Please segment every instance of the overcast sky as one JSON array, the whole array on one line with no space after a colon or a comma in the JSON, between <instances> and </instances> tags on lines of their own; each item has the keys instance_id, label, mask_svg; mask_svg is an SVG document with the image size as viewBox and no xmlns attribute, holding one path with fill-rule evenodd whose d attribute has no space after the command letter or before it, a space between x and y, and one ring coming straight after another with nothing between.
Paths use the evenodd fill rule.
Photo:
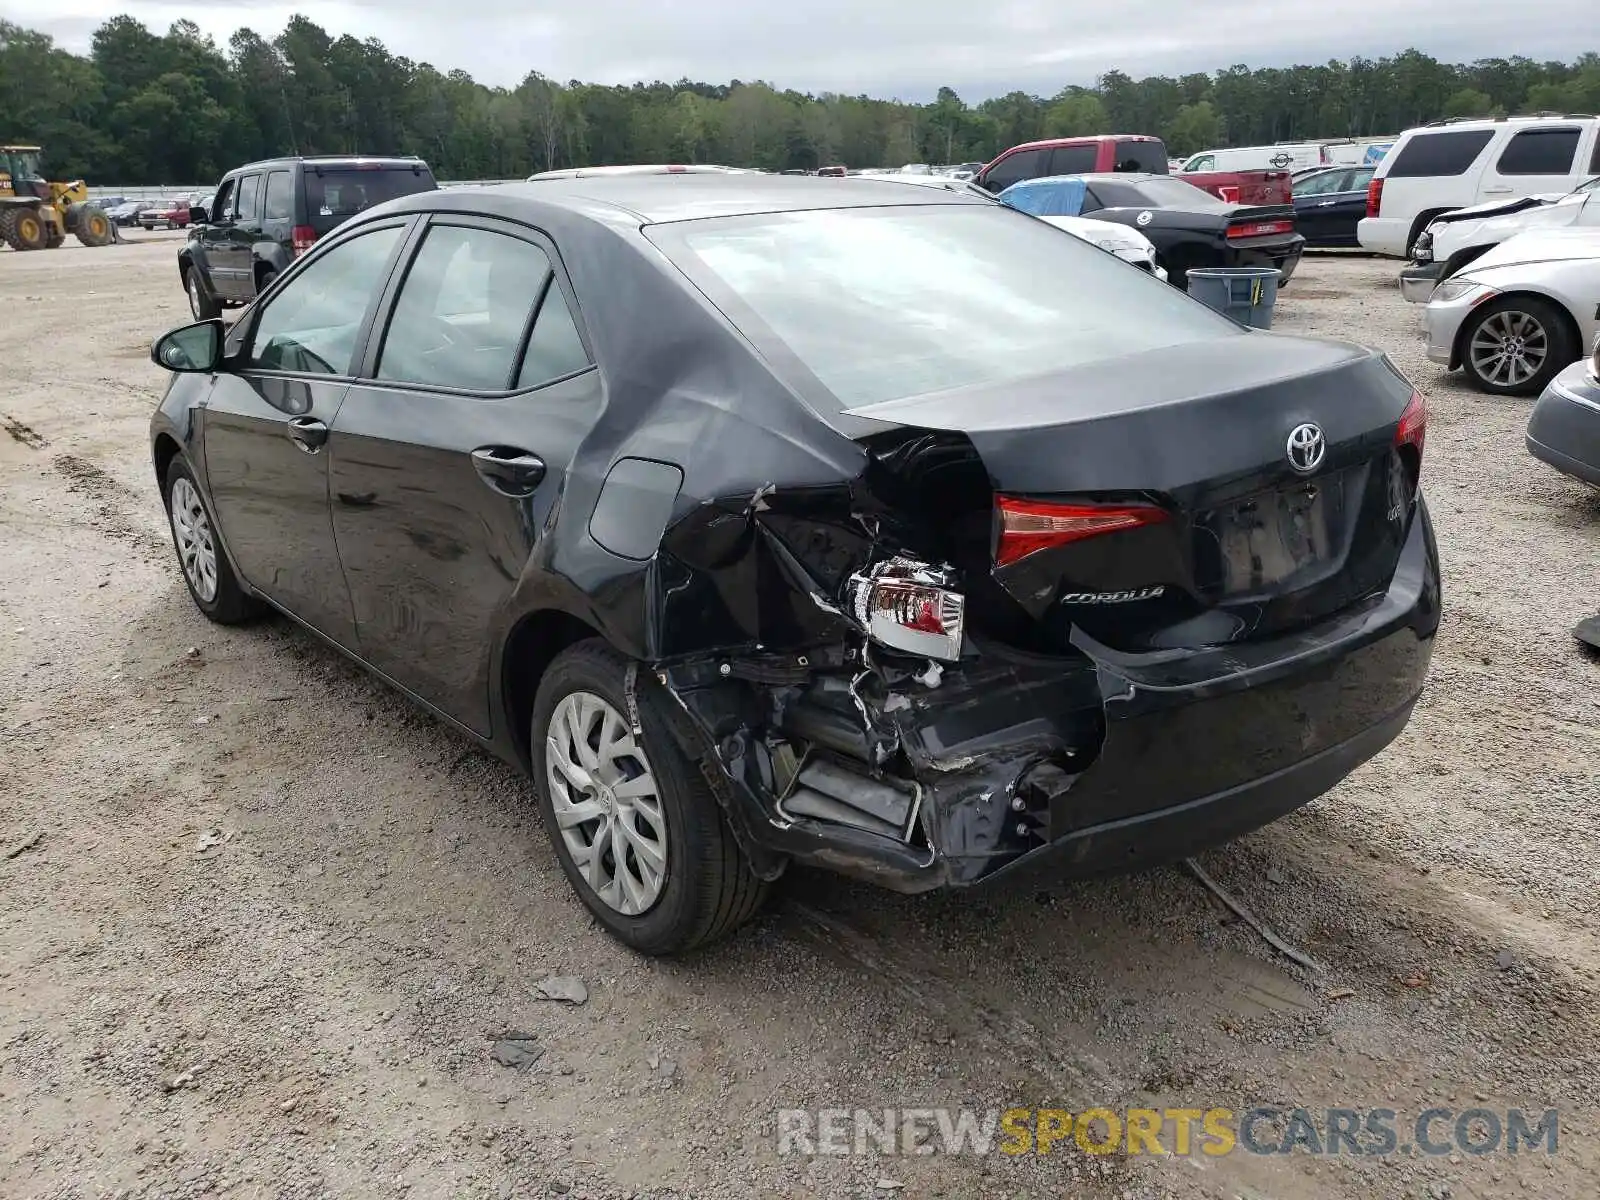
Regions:
<instances>
[{"instance_id":1,"label":"overcast sky","mask_svg":"<svg viewBox=\"0 0 1600 1200\"><path fill-rule=\"evenodd\" d=\"M1057 0L542 0L481 0L459 5L432 0L337 0L314 7L257 0L212 0L203 6L132 0L112 9L99 0L58 0L42 5L0 0L0 16L53 34L64 47L82 52L108 12L127 11L160 33L180 17L193 20L222 44L241 25L273 37L295 10L305 12L331 33L378 37L395 53L444 70L463 68L485 84L514 85L531 69L557 79L617 83L686 77L713 82L764 79L780 87L924 100L947 84L971 102L1016 89L1050 95L1066 84L1088 84L1112 66L1134 75L1209 71L1240 62L1255 67L1389 54L1412 45L1447 62L1514 54L1569 61L1584 49L1600 48L1596 0L1521 0L1513 6L1458 0L1127 0L1094 5Z\"/></svg>"}]
</instances>

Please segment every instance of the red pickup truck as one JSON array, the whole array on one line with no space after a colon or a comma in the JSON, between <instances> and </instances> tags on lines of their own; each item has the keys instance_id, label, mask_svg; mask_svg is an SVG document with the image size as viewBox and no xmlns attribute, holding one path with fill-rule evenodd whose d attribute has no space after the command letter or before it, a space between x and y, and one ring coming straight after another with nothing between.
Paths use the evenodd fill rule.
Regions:
<instances>
[{"instance_id":1,"label":"red pickup truck","mask_svg":"<svg viewBox=\"0 0 1600 1200\"><path fill-rule=\"evenodd\" d=\"M1132 172L1169 175L1167 148L1159 138L1145 135L1099 135L1043 140L1015 146L1003 152L980 171L973 181L995 193L1021 180L1049 176L1112 172ZM1230 203L1255 206L1293 203L1290 171L1264 170L1241 170L1174 175Z\"/></svg>"}]
</instances>

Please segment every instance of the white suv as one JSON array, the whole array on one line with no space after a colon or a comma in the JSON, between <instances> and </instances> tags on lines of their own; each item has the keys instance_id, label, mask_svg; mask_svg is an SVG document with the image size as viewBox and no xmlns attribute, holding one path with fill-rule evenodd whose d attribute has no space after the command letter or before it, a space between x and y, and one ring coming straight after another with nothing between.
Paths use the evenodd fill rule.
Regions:
<instances>
[{"instance_id":1,"label":"white suv","mask_svg":"<svg viewBox=\"0 0 1600 1200\"><path fill-rule=\"evenodd\" d=\"M1446 120L1406 131L1383 158L1369 186L1367 216L1358 225L1358 241L1365 250L1409 259L1416 238L1440 213L1477 204L1540 193L1565 193L1600 171L1600 118L1590 116Z\"/></svg>"}]
</instances>

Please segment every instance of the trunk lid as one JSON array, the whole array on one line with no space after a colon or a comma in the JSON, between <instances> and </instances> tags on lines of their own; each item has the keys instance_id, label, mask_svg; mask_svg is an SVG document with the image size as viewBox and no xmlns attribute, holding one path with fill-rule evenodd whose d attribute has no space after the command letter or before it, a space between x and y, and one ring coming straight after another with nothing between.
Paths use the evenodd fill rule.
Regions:
<instances>
[{"instance_id":1,"label":"trunk lid","mask_svg":"<svg viewBox=\"0 0 1600 1200\"><path fill-rule=\"evenodd\" d=\"M1419 459L1396 447L1396 429L1414 390L1382 357L1359 346L1276 335L1242 334L1084 365L1070 372L853 408L850 415L965 436L982 462L998 504L1159 509L1159 519L1039 549L999 565L1001 514L993 516L984 564L1011 606L1023 611L1040 648L1065 649L1075 625L1110 647L1144 650L1218 644L1274 634L1322 619L1384 589L1392 575L1413 510ZM1309 472L1295 469L1288 448L1292 432L1307 423L1319 427L1326 453ZM979 556L971 546L957 557L971 574Z\"/></svg>"}]
</instances>

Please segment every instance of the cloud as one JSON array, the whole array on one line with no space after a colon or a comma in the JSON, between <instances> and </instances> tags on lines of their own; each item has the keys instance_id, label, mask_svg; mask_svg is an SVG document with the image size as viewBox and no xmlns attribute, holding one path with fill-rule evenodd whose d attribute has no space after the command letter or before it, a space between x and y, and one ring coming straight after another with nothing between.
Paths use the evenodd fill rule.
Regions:
<instances>
[{"instance_id":1,"label":"cloud","mask_svg":"<svg viewBox=\"0 0 1600 1200\"><path fill-rule=\"evenodd\" d=\"M1539 60L1570 60L1584 28L1593 28L1593 0L1522 0L1515 13L1515 44L1509 46L1504 8L1444 0L1260 0L1243 5L1174 0L1130 0L1088 8L1041 0L873 0L786 0L782 5L733 0L545 0L533 14L518 0L481 0L462 10L430 0L339 0L316 7L314 19L331 33L380 38L393 52L447 70L462 68L484 83L513 86L531 69L555 78L617 83L686 77L711 82L764 79L780 87L924 100L946 84L971 102L1017 89L1049 95L1069 84L1088 84L1110 67L1138 76L1214 70L1231 65L1271 66L1363 55L1376 58L1412 46L1450 62L1517 53ZM275 35L298 6L249 0L218 0L200 9L163 0L125 0L122 8L159 32L178 19L192 19L222 44L240 25ZM96 0L61 0L46 9L0 0L0 16L50 32L67 48L82 51L106 11Z\"/></svg>"}]
</instances>

